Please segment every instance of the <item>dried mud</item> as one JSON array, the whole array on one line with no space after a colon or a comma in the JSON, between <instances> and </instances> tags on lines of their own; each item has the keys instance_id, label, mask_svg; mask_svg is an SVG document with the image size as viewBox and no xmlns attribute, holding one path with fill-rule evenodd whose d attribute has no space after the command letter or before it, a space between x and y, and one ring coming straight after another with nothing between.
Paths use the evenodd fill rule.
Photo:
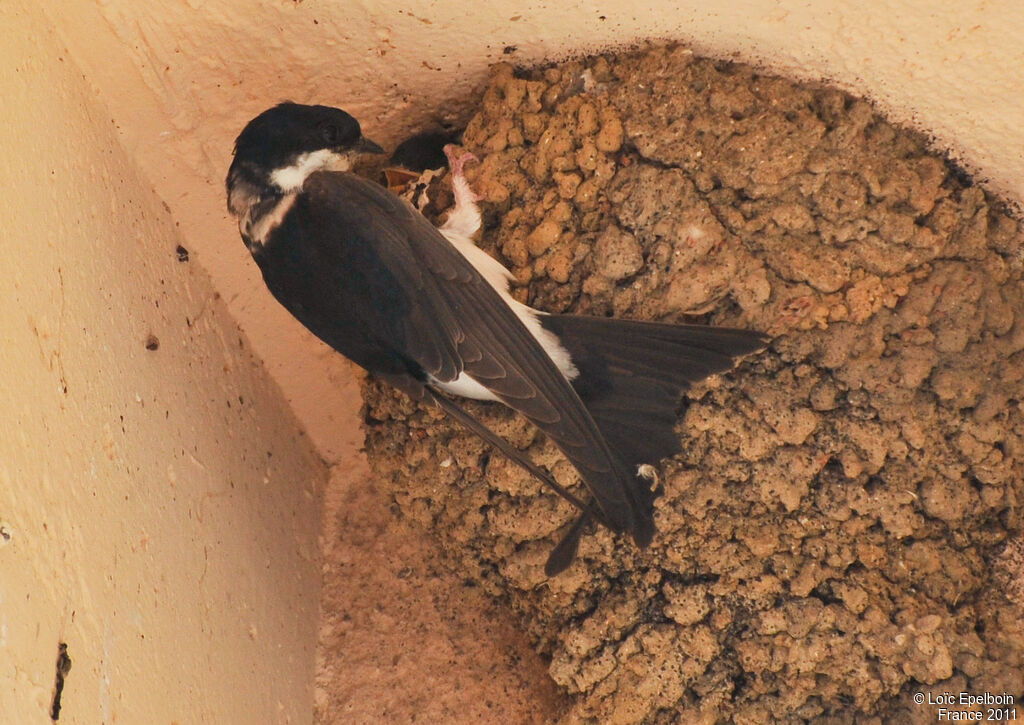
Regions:
<instances>
[{"instance_id":1,"label":"dried mud","mask_svg":"<svg viewBox=\"0 0 1024 725\"><path fill-rule=\"evenodd\" d=\"M542 564L573 511L504 459L445 418L369 381L364 387L368 458L402 515L435 533L457 568L517 611L537 647L551 656L550 675L576 699L567 722L935 722L937 709L913 703L917 692L1024 693L1020 513L1024 482L1024 296L1021 228L996 202L927 148L924 137L892 126L865 102L841 92L764 75L744 66L699 59L680 47L595 58L527 72L498 65L463 141L481 160L467 169L473 187L484 196L485 228L479 243L513 269L518 297L544 310L752 327L775 336L769 349L688 393L678 421L683 453L659 464L666 494L657 503L658 536L645 552L603 530L583 540L578 561L561 577L546 581ZM567 483L576 481L572 469L544 437L500 406L478 405L471 410ZM445 182L430 187L436 210L451 201Z\"/></svg>"}]
</instances>

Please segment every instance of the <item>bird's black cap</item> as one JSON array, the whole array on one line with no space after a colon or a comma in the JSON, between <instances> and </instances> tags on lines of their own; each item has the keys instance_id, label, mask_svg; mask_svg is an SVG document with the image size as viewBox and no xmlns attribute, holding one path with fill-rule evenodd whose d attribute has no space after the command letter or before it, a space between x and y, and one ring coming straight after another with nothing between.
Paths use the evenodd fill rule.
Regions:
<instances>
[{"instance_id":1,"label":"bird's black cap","mask_svg":"<svg viewBox=\"0 0 1024 725\"><path fill-rule=\"evenodd\" d=\"M274 169L289 164L297 155L324 149L381 153L382 149L376 144L363 137L359 123L345 111L330 106L297 104L292 102L283 102L256 116L244 129L235 141L235 157L265 169Z\"/></svg>"}]
</instances>

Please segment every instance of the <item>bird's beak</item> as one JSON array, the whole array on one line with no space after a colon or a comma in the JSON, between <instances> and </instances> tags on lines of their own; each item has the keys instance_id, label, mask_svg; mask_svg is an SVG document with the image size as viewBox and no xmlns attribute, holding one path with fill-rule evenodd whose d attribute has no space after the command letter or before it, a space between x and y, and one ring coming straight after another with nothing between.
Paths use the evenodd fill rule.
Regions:
<instances>
[{"instance_id":1,"label":"bird's beak","mask_svg":"<svg viewBox=\"0 0 1024 725\"><path fill-rule=\"evenodd\" d=\"M384 149L374 142L365 137L360 137L354 148L355 151L365 153L384 154Z\"/></svg>"}]
</instances>

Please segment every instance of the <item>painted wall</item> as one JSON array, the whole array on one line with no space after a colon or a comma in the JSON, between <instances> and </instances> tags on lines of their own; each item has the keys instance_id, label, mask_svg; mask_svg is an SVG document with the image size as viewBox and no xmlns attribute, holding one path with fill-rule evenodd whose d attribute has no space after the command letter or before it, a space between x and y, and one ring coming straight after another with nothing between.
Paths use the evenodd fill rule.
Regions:
<instances>
[{"instance_id":1,"label":"painted wall","mask_svg":"<svg viewBox=\"0 0 1024 725\"><path fill-rule=\"evenodd\" d=\"M188 242L119 143L110 113L93 93L33 2L0 4L0 249L0 639L0 723L49 723L60 642L72 661L63 690L59 723L279 723L310 722L319 579L317 537L320 493L326 473L211 284L194 260L180 261L177 246Z\"/></svg>"}]
</instances>

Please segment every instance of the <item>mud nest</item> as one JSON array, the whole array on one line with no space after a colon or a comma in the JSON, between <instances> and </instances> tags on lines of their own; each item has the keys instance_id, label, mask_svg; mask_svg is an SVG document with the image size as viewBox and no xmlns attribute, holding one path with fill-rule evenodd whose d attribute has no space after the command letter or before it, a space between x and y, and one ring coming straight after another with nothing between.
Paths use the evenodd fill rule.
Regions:
<instances>
[{"instance_id":1,"label":"mud nest","mask_svg":"<svg viewBox=\"0 0 1024 725\"><path fill-rule=\"evenodd\" d=\"M496 67L463 141L481 160L467 175L486 202L482 245L514 271L517 297L543 310L751 327L775 336L769 349L690 392L679 412L683 454L659 463L666 494L657 501L655 543L645 552L603 530L582 540L579 559L565 575L546 581L544 559L573 512L564 502L462 429L386 388L366 382L366 452L400 513L434 532L457 568L517 611L538 648L551 657L550 673L575 699L569 722L935 722L937 707L913 703L918 692L1024 693L1024 632L1020 603L1020 501L1024 491L1024 296L1021 228L995 201L927 147L926 138L888 123L868 103L839 91L768 76L742 65L700 59L679 47L596 57L535 70ZM570 485L575 472L542 435L502 406L478 404L471 411ZM431 187L434 209L445 209L451 196L445 179Z\"/></svg>"}]
</instances>

